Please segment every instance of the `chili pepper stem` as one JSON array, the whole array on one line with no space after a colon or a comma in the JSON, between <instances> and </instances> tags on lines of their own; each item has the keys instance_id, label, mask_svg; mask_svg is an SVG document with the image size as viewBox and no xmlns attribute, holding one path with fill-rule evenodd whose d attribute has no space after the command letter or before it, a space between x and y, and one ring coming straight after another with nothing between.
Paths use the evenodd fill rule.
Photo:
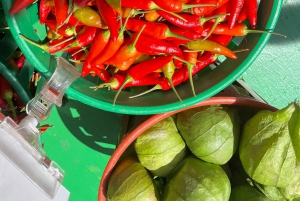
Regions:
<instances>
[{"instance_id":1,"label":"chili pepper stem","mask_svg":"<svg viewBox=\"0 0 300 201\"><path fill-rule=\"evenodd\" d=\"M192 70L195 65L194 64L192 65L188 64L187 66L189 78L189 80L193 94L195 97L196 95L194 87L192 74Z\"/></svg>"},{"instance_id":2,"label":"chili pepper stem","mask_svg":"<svg viewBox=\"0 0 300 201\"><path fill-rule=\"evenodd\" d=\"M220 3L216 3L214 4L183 4L183 10L197 7L201 7L212 6L218 6L219 4Z\"/></svg>"},{"instance_id":3,"label":"chili pepper stem","mask_svg":"<svg viewBox=\"0 0 300 201\"><path fill-rule=\"evenodd\" d=\"M116 79L112 79L110 82L106 83L102 83L96 86L93 86L89 88L94 89L95 92L97 89L106 87L110 89L113 88L117 88L118 86L118 81Z\"/></svg>"},{"instance_id":4,"label":"chili pepper stem","mask_svg":"<svg viewBox=\"0 0 300 201\"><path fill-rule=\"evenodd\" d=\"M139 32L133 43L130 45L129 46L129 50L134 51L136 44L137 43L139 38L146 26L147 25L143 25L143 26Z\"/></svg>"},{"instance_id":5,"label":"chili pepper stem","mask_svg":"<svg viewBox=\"0 0 300 201\"><path fill-rule=\"evenodd\" d=\"M172 89L175 94L182 104L184 105L184 104L177 91L174 86L172 79L173 78L167 78Z\"/></svg>"},{"instance_id":6,"label":"chili pepper stem","mask_svg":"<svg viewBox=\"0 0 300 201\"><path fill-rule=\"evenodd\" d=\"M232 52L237 53L242 52L249 51L249 49L241 49L239 50L235 50Z\"/></svg>"},{"instance_id":7,"label":"chili pepper stem","mask_svg":"<svg viewBox=\"0 0 300 201\"><path fill-rule=\"evenodd\" d=\"M43 49L43 50L48 52L48 48L47 45L43 44L40 44L32 40L21 34L19 34L21 38L27 42L40 48Z\"/></svg>"},{"instance_id":8,"label":"chili pepper stem","mask_svg":"<svg viewBox=\"0 0 300 201\"><path fill-rule=\"evenodd\" d=\"M0 28L0 30L7 30L11 28L8 27L4 27Z\"/></svg>"},{"instance_id":9,"label":"chili pepper stem","mask_svg":"<svg viewBox=\"0 0 300 201\"><path fill-rule=\"evenodd\" d=\"M73 39L75 38L73 37L71 37L59 43L52 46L53 47L60 46L60 45Z\"/></svg>"},{"instance_id":10,"label":"chili pepper stem","mask_svg":"<svg viewBox=\"0 0 300 201\"><path fill-rule=\"evenodd\" d=\"M123 83L118 90L114 97L113 102L113 107L115 105L117 98L122 90L126 84L132 81L134 81L134 79L129 75L127 75Z\"/></svg>"},{"instance_id":11,"label":"chili pepper stem","mask_svg":"<svg viewBox=\"0 0 300 201\"><path fill-rule=\"evenodd\" d=\"M169 27L166 31L165 36L168 37L172 37L184 40L193 41L193 40L180 35L174 33L170 31Z\"/></svg>"},{"instance_id":12,"label":"chili pepper stem","mask_svg":"<svg viewBox=\"0 0 300 201\"><path fill-rule=\"evenodd\" d=\"M220 14L207 17L201 17L200 20L200 24L202 25L206 22L212 19L215 19L224 17L231 14L227 13L225 14Z\"/></svg>"},{"instance_id":13,"label":"chili pepper stem","mask_svg":"<svg viewBox=\"0 0 300 201\"><path fill-rule=\"evenodd\" d=\"M203 41L207 39L212 33L213 31L220 22L224 21L224 18L223 17L227 15L230 15L228 14L223 14L219 15L215 15L219 17L216 17L215 21L211 29L208 33L202 40ZM213 15L212 17L214 17Z\"/></svg>"},{"instance_id":14,"label":"chili pepper stem","mask_svg":"<svg viewBox=\"0 0 300 201\"><path fill-rule=\"evenodd\" d=\"M176 59L180 61L189 65L195 65L192 63L187 61L180 58L176 56L173 56L175 60Z\"/></svg>"},{"instance_id":15,"label":"chili pepper stem","mask_svg":"<svg viewBox=\"0 0 300 201\"><path fill-rule=\"evenodd\" d=\"M276 35L281 36L285 38L286 38L286 35L285 35L278 33L270 31L258 30L247 30L245 31L248 35L248 33L263 33Z\"/></svg>"},{"instance_id":16,"label":"chili pepper stem","mask_svg":"<svg viewBox=\"0 0 300 201\"><path fill-rule=\"evenodd\" d=\"M130 98L134 98L144 95L153 91L162 89L161 85L158 84L156 85L150 89L146 91L136 95L128 97Z\"/></svg>"},{"instance_id":17,"label":"chili pepper stem","mask_svg":"<svg viewBox=\"0 0 300 201\"><path fill-rule=\"evenodd\" d=\"M172 15L173 15L178 18L186 22L187 22L187 20L181 16L173 12L168 11L160 8L159 10L161 10Z\"/></svg>"}]
</instances>

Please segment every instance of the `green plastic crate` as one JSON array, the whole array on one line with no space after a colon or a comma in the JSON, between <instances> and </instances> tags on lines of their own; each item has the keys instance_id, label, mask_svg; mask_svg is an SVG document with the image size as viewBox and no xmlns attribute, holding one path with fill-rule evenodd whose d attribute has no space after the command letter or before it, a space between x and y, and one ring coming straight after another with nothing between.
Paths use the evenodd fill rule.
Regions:
<instances>
[{"instance_id":1,"label":"green plastic crate","mask_svg":"<svg viewBox=\"0 0 300 201\"><path fill-rule=\"evenodd\" d=\"M249 51L238 53L238 60L227 59L214 70L207 70L194 80L195 89L197 96L193 97L189 83L175 87L185 104L182 104L172 90L166 91L155 91L141 97L133 99L129 99L128 97L139 93L135 91L125 91L121 92L117 100L116 105L112 104L114 96L116 92L112 90L102 89L94 91L89 86L94 86L98 79L80 78L75 81L67 91L66 94L75 99L91 106L107 111L125 114L145 115L162 113L177 110L195 104L208 98L216 94L221 91L232 83L243 74L254 61L266 45L270 37L270 34L250 34L238 46L237 49L249 49ZM36 41L42 41L46 36L46 27L40 25L38 19L38 5L34 4L15 15L9 15L8 12L14 0L2 0L3 6L7 20L16 41L30 62L41 74L44 78L49 79L56 65L56 61L54 56L42 51L38 48L22 40L19 36L20 33ZM259 18L257 29L264 30L274 30L281 11L283 0L265 0L260 3L258 17Z\"/></svg>"}]
</instances>

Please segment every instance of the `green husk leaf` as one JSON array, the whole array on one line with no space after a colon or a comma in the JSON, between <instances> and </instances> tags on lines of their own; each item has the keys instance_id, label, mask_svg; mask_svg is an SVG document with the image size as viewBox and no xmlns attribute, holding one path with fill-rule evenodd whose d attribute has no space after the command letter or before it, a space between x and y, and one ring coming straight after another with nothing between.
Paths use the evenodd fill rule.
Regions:
<instances>
[{"instance_id":1,"label":"green husk leaf","mask_svg":"<svg viewBox=\"0 0 300 201\"><path fill-rule=\"evenodd\" d=\"M292 201L300 200L300 178L296 183L292 183L292 184L284 188L279 188L280 193L288 200L294 200Z\"/></svg>"},{"instance_id":2,"label":"green husk leaf","mask_svg":"<svg viewBox=\"0 0 300 201\"><path fill-rule=\"evenodd\" d=\"M252 186L248 184L246 184L244 185L238 186L233 188L230 197L230 201L272 201Z\"/></svg>"},{"instance_id":3,"label":"green husk leaf","mask_svg":"<svg viewBox=\"0 0 300 201\"><path fill-rule=\"evenodd\" d=\"M142 165L152 172L153 175L162 177L166 176L185 158L187 151L186 146L182 138L178 132L177 128L174 121L172 117L167 117L167 118L157 123L152 126L141 135L137 139L134 145L138 157Z\"/></svg>"},{"instance_id":4,"label":"green husk leaf","mask_svg":"<svg viewBox=\"0 0 300 201\"><path fill-rule=\"evenodd\" d=\"M299 123L294 123L298 117L298 115L292 114L296 111L294 102L286 107L275 112L267 111L260 111L245 124L240 143L239 152L240 158L243 166L248 175L254 180L261 184L269 186L274 186L283 188L289 185L294 176L292 173L298 168L295 151L291 137L292 136L297 139L297 135L299 135L299 130L296 129Z\"/></svg>"},{"instance_id":5,"label":"green husk leaf","mask_svg":"<svg viewBox=\"0 0 300 201\"><path fill-rule=\"evenodd\" d=\"M178 129L180 132L187 145L193 154L204 161L209 162L216 164L224 164L228 162L233 155L237 149L240 131L240 123L239 118L237 115L237 110L231 107L213 106L209 106L207 107L203 107L192 109L182 112L178 114L177 123Z\"/></svg>"},{"instance_id":6,"label":"green husk leaf","mask_svg":"<svg viewBox=\"0 0 300 201\"><path fill-rule=\"evenodd\" d=\"M124 201L141 200L147 200L152 201L160 200L160 197L158 189L156 185L148 171L141 165L135 157L127 157L117 164L109 179L107 193L107 201L115 201L120 200Z\"/></svg>"},{"instance_id":7,"label":"green husk leaf","mask_svg":"<svg viewBox=\"0 0 300 201\"><path fill-rule=\"evenodd\" d=\"M230 192L231 191L230 182L224 170L218 165L210 163L205 162L192 155L184 160L171 174L168 179L169 181L165 187L164 196L164 201L185 200L204 200L225 201L229 200Z\"/></svg>"},{"instance_id":8,"label":"green husk leaf","mask_svg":"<svg viewBox=\"0 0 300 201\"><path fill-rule=\"evenodd\" d=\"M106 1L114 10L120 14L122 14L121 1L122 0L106 0Z\"/></svg>"}]
</instances>

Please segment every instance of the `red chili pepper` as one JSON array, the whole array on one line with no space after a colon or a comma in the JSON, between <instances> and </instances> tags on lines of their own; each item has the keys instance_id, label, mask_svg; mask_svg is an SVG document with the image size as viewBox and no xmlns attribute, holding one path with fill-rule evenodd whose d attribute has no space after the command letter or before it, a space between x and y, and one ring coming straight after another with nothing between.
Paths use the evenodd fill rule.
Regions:
<instances>
[{"instance_id":1,"label":"red chili pepper","mask_svg":"<svg viewBox=\"0 0 300 201\"><path fill-rule=\"evenodd\" d=\"M173 56L159 56L157 57L140 63L135 65L128 69L126 78L122 85L117 92L115 96L113 101L113 105L115 105L116 100L119 94L123 88L128 82L133 82L131 81L142 79L142 78L156 70L161 68L171 61L173 58Z\"/></svg>"},{"instance_id":2,"label":"red chili pepper","mask_svg":"<svg viewBox=\"0 0 300 201\"><path fill-rule=\"evenodd\" d=\"M182 51L180 48L180 53L176 54L173 54L178 58L174 60L174 64L176 67L177 68L181 68L183 65L184 56Z\"/></svg>"},{"instance_id":3,"label":"red chili pepper","mask_svg":"<svg viewBox=\"0 0 300 201\"><path fill-rule=\"evenodd\" d=\"M196 64L192 69L192 75L194 75L204 68L215 62L216 58L217 58L216 55L209 52L207 52L202 55L199 60ZM186 66L183 66L183 67L175 71L172 77L172 82L174 87L182 83L190 78L188 70ZM164 78L162 78L160 84L158 84L149 90L137 95L129 97L132 98L134 98L151 92L155 90L168 90L172 88L172 87L168 79Z\"/></svg>"},{"instance_id":4,"label":"red chili pepper","mask_svg":"<svg viewBox=\"0 0 300 201\"><path fill-rule=\"evenodd\" d=\"M87 6L88 4L91 0L74 0L73 3L74 1L74 5L75 3L77 7L81 8Z\"/></svg>"},{"instance_id":5,"label":"red chili pepper","mask_svg":"<svg viewBox=\"0 0 300 201\"><path fill-rule=\"evenodd\" d=\"M136 32L138 32L145 24L146 26L142 34L150 36L154 38L160 39L164 39L168 37L172 37L186 40L190 40L189 39L171 32L167 25L165 23L153 22L148 22L143 20L130 18L126 26L126 29Z\"/></svg>"},{"instance_id":6,"label":"red chili pepper","mask_svg":"<svg viewBox=\"0 0 300 201\"><path fill-rule=\"evenodd\" d=\"M96 0L97 6L100 13L104 21L107 25L110 31L111 38L113 42L117 42L116 41L118 38L119 34L119 30L120 24L118 20L118 13L105 1L107 0Z\"/></svg>"},{"instance_id":7,"label":"red chili pepper","mask_svg":"<svg viewBox=\"0 0 300 201\"><path fill-rule=\"evenodd\" d=\"M208 6L210 6L205 3L203 4L195 4L197 5L190 4L186 4L184 3L180 0L152 0L158 7L169 12L180 12L184 10L196 7L203 6L203 7Z\"/></svg>"},{"instance_id":8,"label":"red chili pepper","mask_svg":"<svg viewBox=\"0 0 300 201\"><path fill-rule=\"evenodd\" d=\"M192 8L192 14L198 16L204 16L216 9L220 7L229 1L230 0L195 0L190 3L195 4L216 4L217 6L198 7Z\"/></svg>"},{"instance_id":9,"label":"red chili pepper","mask_svg":"<svg viewBox=\"0 0 300 201\"><path fill-rule=\"evenodd\" d=\"M34 0L16 0L11 8L9 12L10 15L15 14L22 10L34 2Z\"/></svg>"},{"instance_id":10,"label":"red chili pepper","mask_svg":"<svg viewBox=\"0 0 300 201\"><path fill-rule=\"evenodd\" d=\"M45 23L48 28L54 31L60 35L66 37L68 37L74 35L75 31L75 28L73 27L71 27L65 24L59 27L56 21L54 20L46 20Z\"/></svg>"},{"instance_id":11,"label":"red chili pepper","mask_svg":"<svg viewBox=\"0 0 300 201\"><path fill-rule=\"evenodd\" d=\"M129 17L128 15L128 18L126 18L125 22L120 31L118 37L116 41L114 41L111 37L110 39L105 47L101 53L97 56L91 60L91 65L102 65L104 61L108 60L110 57L114 55L123 43L124 41L124 35L125 27L128 21Z\"/></svg>"},{"instance_id":12,"label":"red chili pepper","mask_svg":"<svg viewBox=\"0 0 300 201\"><path fill-rule=\"evenodd\" d=\"M172 54L176 54L174 55L180 54L181 51L180 48L164 40L160 39L153 38L143 34L141 34L140 38L141 39L137 41L136 46L136 47L138 51L139 52L150 55L167 54L167 55Z\"/></svg>"},{"instance_id":13,"label":"red chili pepper","mask_svg":"<svg viewBox=\"0 0 300 201\"><path fill-rule=\"evenodd\" d=\"M107 44L109 42L110 34L109 30L100 30L93 42L88 55L82 67L82 76L84 77L88 75L92 69L91 62L96 56L100 54Z\"/></svg>"},{"instance_id":14,"label":"red chili pepper","mask_svg":"<svg viewBox=\"0 0 300 201\"><path fill-rule=\"evenodd\" d=\"M162 81L160 83L156 85L152 88L142 93L138 94L134 96L128 97L131 98L135 98L146 94L151 92L155 90L163 90L165 91L171 89L172 87L168 79L164 77L163 76L160 80ZM186 66L183 66L183 67L175 71L172 77L172 82L174 87L180 84L184 81L184 77L185 78L187 73L187 69Z\"/></svg>"},{"instance_id":15,"label":"red chili pepper","mask_svg":"<svg viewBox=\"0 0 300 201\"><path fill-rule=\"evenodd\" d=\"M201 26L203 26L203 25L207 20L208 19L204 18L198 16L192 15L188 13L184 13L176 14L179 16L185 19L185 20L179 18L168 12L166 12L162 10L157 10L156 12L162 17L169 22L179 27L184 28L193 28Z\"/></svg>"},{"instance_id":16,"label":"red chili pepper","mask_svg":"<svg viewBox=\"0 0 300 201\"><path fill-rule=\"evenodd\" d=\"M230 29L232 29L236 22L239 16L244 4L245 0L230 0L229 3L231 4L230 7L230 13L229 20L228 24Z\"/></svg>"},{"instance_id":17,"label":"red chili pepper","mask_svg":"<svg viewBox=\"0 0 300 201\"><path fill-rule=\"evenodd\" d=\"M76 49L87 46L88 45L93 42L94 39L99 29L95 27L93 27L85 26L84 31L80 34L79 34L74 42L66 47L65 50L71 50Z\"/></svg>"},{"instance_id":18,"label":"red chili pepper","mask_svg":"<svg viewBox=\"0 0 300 201\"><path fill-rule=\"evenodd\" d=\"M105 82L110 82L108 81L112 78L111 77L107 70L103 69L105 67L99 67L93 66L93 70L98 76L101 80Z\"/></svg>"},{"instance_id":19,"label":"red chili pepper","mask_svg":"<svg viewBox=\"0 0 300 201\"><path fill-rule=\"evenodd\" d=\"M54 0L54 7L56 19L58 25L60 26L64 24L68 16L68 4L67 0Z\"/></svg>"},{"instance_id":20,"label":"red chili pepper","mask_svg":"<svg viewBox=\"0 0 300 201\"><path fill-rule=\"evenodd\" d=\"M215 29L214 29L212 33L215 34L227 35L234 36L245 36L249 33L267 33L281 36L285 37L287 37L281 34L268 31L260 30L249 30L247 26L244 24L236 23L232 29L229 29L228 24L218 24Z\"/></svg>"},{"instance_id":21,"label":"red chili pepper","mask_svg":"<svg viewBox=\"0 0 300 201\"><path fill-rule=\"evenodd\" d=\"M85 50L75 50L77 49L69 51L70 55L72 56L72 60L74 61L76 65L78 65L82 62L79 61L82 59L83 55L87 54L83 51Z\"/></svg>"},{"instance_id":22,"label":"red chili pepper","mask_svg":"<svg viewBox=\"0 0 300 201\"><path fill-rule=\"evenodd\" d=\"M73 37L71 37L66 39L64 38L47 42L48 43L40 44L20 34L20 37L26 41L38 47L51 54L53 54L60 51L63 51L64 49L65 48L71 44L75 41Z\"/></svg>"},{"instance_id":23,"label":"red chili pepper","mask_svg":"<svg viewBox=\"0 0 300 201\"><path fill-rule=\"evenodd\" d=\"M168 26L171 31L172 32L179 35L183 36L192 40L199 39L202 37L202 34L198 32L197 33L194 29L186 28L181 28L177 26L173 25L170 25ZM176 38L171 37L168 37L165 39L170 40L181 40ZM198 30L201 30L199 29L204 27L201 26L200 25ZM187 42L189 41L186 40L182 40Z\"/></svg>"},{"instance_id":24,"label":"red chili pepper","mask_svg":"<svg viewBox=\"0 0 300 201\"><path fill-rule=\"evenodd\" d=\"M122 0L121 3L121 7L127 7L136 9L149 10L153 10L158 8L158 6L151 0L141 0L137 1L127 0Z\"/></svg>"},{"instance_id":25,"label":"red chili pepper","mask_svg":"<svg viewBox=\"0 0 300 201\"><path fill-rule=\"evenodd\" d=\"M247 19L247 7L246 9L247 6L244 2L244 5L237 19L237 22L240 23L241 23Z\"/></svg>"},{"instance_id":26,"label":"red chili pepper","mask_svg":"<svg viewBox=\"0 0 300 201\"><path fill-rule=\"evenodd\" d=\"M2 98L6 101L11 109L11 110L13 114L14 120L17 121L17 117L15 109L15 107L12 100L13 96L13 89L9 82L6 79L1 73L0 75L0 94Z\"/></svg>"},{"instance_id":27,"label":"red chili pepper","mask_svg":"<svg viewBox=\"0 0 300 201\"><path fill-rule=\"evenodd\" d=\"M40 0L39 3L39 18L40 24L45 24L45 22L49 14L53 8L53 7L45 5L45 4L47 0Z\"/></svg>"},{"instance_id":28,"label":"red chili pepper","mask_svg":"<svg viewBox=\"0 0 300 201\"><path fill-rule=\"evenodd\" d=\"M22 54L16 61L16 63L19 69L21 69L23 66L25 62L26 58L24 54Z\"/></svg>"},{"instance_id":29,"label":"red chili pepper","mask_svg":"<svg viewBox=\"0 0 300 201\"><path fill-rule=\"evenodd\" d=\"M230 58L234 59L238 58L237 57L234 52L233 52L225 46L222 45L216 42L209 40L203 40L205 41L199 40L195 40L197 41L192 41L186 44L185 46L190 49L192 50L199 51L208 51L217 54L223 55Z\"/></svg>"},{"instance_id":30,"label":"red chili pepper","mask_svg":"<svg viewBox=\"0 0 300 201\"><path fill-rule=\"evenodd\" d=\"M257 0L245 0L245 1L247 12L248 19L250 24L253 29L255 29L257 24L257 16L258 4Z\"/></svg>"},{"instance_id":31,"label":"red chili pepper","mask_svg":"<svg viewBox=\"0 0 300 201\"><path fill-rule=\"evenodd\" d=\"M128 69L133 63L137 57L141 54L136 48L136 44L139 39L141 34L145 27L145 25L136 35L135 39L134 39L133 43L122 45L119 50L110 58L108 62L111 64L115 65L118 69L123 71Z\"/></svg>"},{"instance_id":32,"label":"red chili pepper","mask_svg":"<svg viewBox=\"0 0 300 201\"><path fill-rule=\"evenodd\" d=\"M229 35L214 35L213 39L212 39L213 41L218 43L224 46L227 46L229 44L233 37Z\"/></svg>"}]
</instances>

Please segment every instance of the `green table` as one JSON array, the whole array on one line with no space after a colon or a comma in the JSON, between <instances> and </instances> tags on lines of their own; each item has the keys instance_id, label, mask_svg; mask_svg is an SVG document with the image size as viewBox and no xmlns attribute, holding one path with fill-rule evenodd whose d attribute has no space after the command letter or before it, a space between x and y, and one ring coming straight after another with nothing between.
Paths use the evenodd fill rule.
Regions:
<instances>
[{"instance_id":1,"label":"green table","mask_svg":"<svg viewBox=\"0 0 300 201\"><path fill-rule=\"evenodd\" d=\"M285 0L283 8L275 30L273 31L276 32L281 33L287 36L287 38L273 35L268 44L250 68L244 73L242 77L250 87L264 99L268 103L278 108L281 108L285 106L290 102L294 100L299 99L300 95L300 39L300 21L299 23L300 15L300 1L296 0Z\"/></svg>"},{"instance_id":2,"label":"green table","mask_svg":"<svg viewBox=\"0 0 300 201\"><path fill-rule=\"evenodd\" d=\"M96 201L100 179L106 164L115 147L117 139L117 135L121 127L122 115L107 112L90 107L74 100L69 100L68 104L61 108L54 108L50 118L45 122L56 126L50 129L43 134L43 141L45 144L45 150L51 159L55 161L66 171L66 175L63 184L70 192L70 201ZM300 2L297 0L286 0L275 32L285 34L288 38L284 38L277 36L272 36L270 42L248 71L243 74L242 79L246 81L248 85L270 104L276 107L281 108L299 97L300 93L300 84L299 80L300 74L300 56L298 56L300 49L300 25L299 21L300 17Z\"/></svg>"}]
</instances>

